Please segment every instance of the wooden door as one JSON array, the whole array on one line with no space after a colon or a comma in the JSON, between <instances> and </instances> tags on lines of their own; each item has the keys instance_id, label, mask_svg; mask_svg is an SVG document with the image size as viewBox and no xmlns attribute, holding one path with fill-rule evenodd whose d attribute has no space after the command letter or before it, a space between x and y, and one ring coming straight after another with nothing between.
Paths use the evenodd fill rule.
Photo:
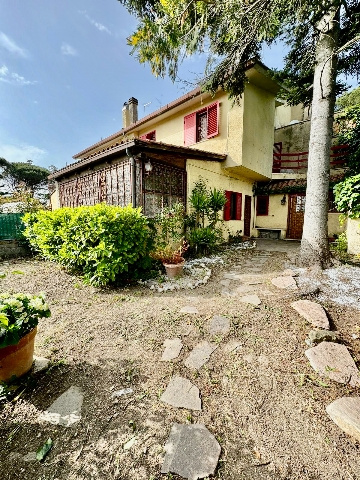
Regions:
<instances>
[{"instance_id":1,"label":"wooden door","mask_svg":"<svg viewBox=\"0 0 360 480\"><path fill-rule=\"evenodd\" d=\"M244 218L244 236L250 237L251 229L251 211L252 197L245 194Z\"/></svg>"},{"instance_id":2,"label":"wooden door","mask_svg":"<svg viewBox=\"0 0 360 480\"><path fill-rule=\"evenodd\" d=\"M305 203L306 199L305 194L293 194L289 196L288 224L287 233L287 238L294 239L301 239L302 235L304 219Z\"/></svg>"}]
</instances>

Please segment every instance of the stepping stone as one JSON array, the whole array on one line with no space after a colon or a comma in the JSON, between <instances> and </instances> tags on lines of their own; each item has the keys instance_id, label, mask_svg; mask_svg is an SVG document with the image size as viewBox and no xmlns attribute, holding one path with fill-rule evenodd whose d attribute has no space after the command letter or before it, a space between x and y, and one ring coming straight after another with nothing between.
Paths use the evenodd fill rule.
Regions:
<instances>
[{"instance_id":1,"label":"stepping stone","mask_svg":"<svg viewBox=\"0 0 360 480\"><path fill-rule=\"evenodd\" d=\"M72 386L65 392L44 412L40 415L40 419L55 425L60 425L68 427L80 421L81 417L81 409L83 401L83 394L79 388L75 386Z\"/></svg>"},{"instance_id":2,"label":"stepping stone","mask_svg":"<svg viewBox=\"0 0 360 480\"><path fill-rule=\"evenodd\" d=\"M37 461L36 454L36 452L30 452L28 453L22 457L22 460L26 462L33 462Z\"/></svg>"},{"instance_id":3,"label":"stepping stone","mask_svg":"<svg viewBox=\"0 0 360 480\"><path fill-rule=\"evenodd\" d=\"M181 339L177 338L173 339L167 339L165 340L163 345L165 348L161 358L161 361L170 361L178 357L180 353L183 346Z\"/></svg>"},{"instance_id":4,"label":"stepping stone","mask_svg":"<svg viewBox=\"0 0 360 480\"><path fill-rule=\"evenodd\" d=\"M225 334L229 333L230 329L230 321L228 318L221 316L215 315L210 322L208 327L209 333L214 335L217 334Z\"/></svg>"},{"instance_id":5,"label":"stepping stone","mask_svg":"<svg viewBox=\"0 0 360 480\"><path fill-rule=\"evenodd\" d=\"M196 307L187 305L189 306L187 306L183 307L180 311L180 313L197 314L199 313L198 309Z\"/></svg>"},{"instance_id":6,"label":"stepping stone","mask_svg":"<svg viewBox=\"0 0 360 480\"><path fill-rule=\"evenodd\" d=\"M160 399L163 402L171 405L177 408L184 408L194 410L201 410L201 401L199 395L199 389L188 380L179 376L175 376L177 377L172 378L168 386L165 391L162 395Z\"/></svg>"},{"instance_id":7,"label":"stepping stone","mask_svg":"<svg viewBox=\"0 0 360 480\"><path fill-rule=\"evenodd\" d=\"M234 280L238 280L242 277L238 274L234 273L227 273L225 274L224 274L223 278L226 279Z\"/></svg>"},{"instance_id":8,"label":"stepping stone","mask_svg":"<svg viewBox=\"0 0 360 480\"><path fill-rule=\"evenodd\" d=\"M334 381L345 384L349 384L354 387L360 386L360 374L348 350L344 345L330 342L323 342L316 346L305 351L305 354L309 360L313 369L317 371L320 375L325 376Z\"/></svg>"},{"instance_id":9,"label":"stepping stone","mask_svg":"<svg viewBox=\"0 0 360 480\"><path fill-rule=\"evenodd\" d=\"M326 410L331 419L346 433L351 436L360 441L360 397L343 397L336 400L326 407Z\"/></svg>"},{"instance_id":10,"label":"stepping stone","mask_svg":"<svg viewBox=\"0 0 360 480\"><path fill-rule=\"evenodd\" d=\"M247 295L239 298L239 301L245 303L251 304L255 306L257 306L261 304L261 301L257 294L253 294L255 295Z\"/></svg>"},{"instance_id":11,"label":"stepping stone","mask_svg":"<svg viewBox=\"0 0 360 480\"><path fill-rule=\"evenodd\" d=\"M161 471L161 473L172 473L177 474L188 480L195 480L204 478L214 474L217 466L221 450L220 446L213 434L211 434L203 424L183 425L175 423L172 427L169 437L164 448L166 453Z\"/></svg>"},{"instance_id":12,"label":"stepping stone","mask_svg":"<svg viewBox=\"0 0 360 480\"><path fill-rule=\"evenodd\" d=\"M282 289L291 288L297 288L297 284L292 276L283 276L281 277L276 277L272 279L271 278L271 283L275 286Z\"/></svg>"},{"instance_id":13,"label":"stepping stone","mask_svg":"<svg viewBox=\"0 0 360 480\"><path fill-rule=\"evenodd\" d=\"M310 323L314 326L320 328L328 330L330 329L329 321L325 311L321 305L317 303L307 300L300 300L295 302L291 303L291 307L292 307L303 317Z\"/></svg>"},{"instance_id":14,"label":"stepping stone","mask_svg":"<svg viewBox=\"0 0 360 480\"><path fill-rule=\"evenodd\" d=\"M214 350L216 350L217 346L206 341L202 341L197 345L194 348L187 358L184 363L188 368L193 369L198 369L202 367L209 359Z\"/></svg>"},{"instance_id":15,"label":"stepping stone","mask_svg":"<svg viewBox=\"0 0 360 480\"><path fill-rule=\"evenodd\" d=\"M39 357L34 355L33 358L33 373L35 374L47 369L49 365L50 361L49 359L43 357Z\"/></svg>"},{"instance_id":16,"label":"stepping stone","mask_svg":"<svg viewBox=\"0 0 360 480\"><path fill-rule=\"evenodd\" d=\"M226 280L221 280L220 283L220 285L227 287L229 287L229 286L231 282L229 279L224 279Z\"/></svg>"},{"instance_id":17,"label":"stepping stone","mask_svg":"<svg viewBox=\"0 0 360 480\"><path fill-rule=\"evenodd\" d=\"M338 340L337 332L335 332L324 330L311 330L309 334L308 343L306 340L306 343L310 346L314 346L324 341L335 342Z\"/></svg>"},{"instance_id":18,"label":"stepping stone","mask_svg":"<svg viewBox=\"0 0 360 480\"><path fill-rule=\"evenodd\" d=\"M252 267L247 269L249 270L247 271L257 273L262 271L262 268Z\"/></svg>"},{"instance_id":19,"label":"stepping stone","mask_svg":"<svg viewBox=\"0 0 360 480\"><path fill-rule=\"evenodd\" d=\"M240 294L244 294L252 292L254 292L254 287L253 287L249 285L241 285L235 289L235 292Z\"/></svg>"}]
</instances>

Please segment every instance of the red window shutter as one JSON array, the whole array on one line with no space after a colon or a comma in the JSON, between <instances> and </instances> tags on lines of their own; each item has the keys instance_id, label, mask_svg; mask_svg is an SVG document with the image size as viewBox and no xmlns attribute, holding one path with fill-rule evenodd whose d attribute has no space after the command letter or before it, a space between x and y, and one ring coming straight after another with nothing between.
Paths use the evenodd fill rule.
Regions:
<instances>
[{"instance_id":1,"label":"red window shutter","mask_svg":"<svg viewBox=\"0 0 360 480\"><path fill-rule=\"evenodd\" d=\"M230 191L225 191L226 200L227 200L225 205L224 208L224 220L227 221L231 219L231 198L232 192Z\"/></svg>"},{"instance_id":2,"label":"red window shutter","mask_svg":"<svg viewBox=\"0 0 360 480\"><path fill-rule=\"evenodd\" d=\"M240 193L236 193L236 210L235 219L237 220L241 220L242 202L242 194Z\"/></svg>"},{"instance_id":3,"label":"red window shutter","mask_svg":"<svg viewBox=\"0 0 360 480\"><path fill-rule=\"evenodd\" d=\"M196 143L196 113L191 114L184 117L184 145L187 146L192 145Z\"/></svg>"},{"instance_id":4,"label":"red window shutter","mask_svg":"<svg viewBox=\"0 0 360 480\"><path fill-rule=\"evenodd\" d=\"M217 102L207 107L208 115L207 137L210 138L215 136L218 135L219 131L218 123L219 115L219 102Z\"/></svg>"}]
</instances>

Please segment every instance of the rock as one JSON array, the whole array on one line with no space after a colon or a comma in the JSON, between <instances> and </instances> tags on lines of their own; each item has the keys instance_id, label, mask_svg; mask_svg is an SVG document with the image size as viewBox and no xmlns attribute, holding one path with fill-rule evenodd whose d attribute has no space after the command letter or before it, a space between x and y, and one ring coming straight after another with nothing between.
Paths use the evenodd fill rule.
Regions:
<instances>
[{"instance_id":1,"label":"rock","mask_svg":"<svg viewBox=\"0 0 360 480\"><path fill-rule=\"evenodd\" d=\"M313 346L320 343L324 341L335 342L338 340L337 332L334 332L326 330L311 330L309 334L309 346Z\"/></svg>"},{"instance_id":2,"label":"rock","mask_svg":"<svg viewBox=\"0 0 360 480\"><path fill-rule=\"evenodd\" d=\"M281 277L276 277L272 279L271 278L271 283L275 286L282 289L291 288L297 288L297 284L292 276L283 276Z\"/></svg>"},{"instance_id":3,"label":"rock","mask_svg":"<svg viewBox=\"0 0 360 480\"><path fill-rule=\"evenodd\" d=\"M215 438L204 425L200 424L189 425L173 424L170 435L164 448L166 453L161 471L161 473L172 473L177 474L189 480L195 480L204 478L213 475L217 466L221 450L220 446Z\"/></svg>"},{"instance_id":4,"label":"rock","mask_svg":"<svg viewBox=\"0 0 360 480\"><path fill-rule=\"evenodd\" d=\"M221 291L221 295L225 297L235 297L236 295L235 291L231 291L227 289L224 289Z\"/></svg>"},{"instance_id":5,"label":"rock","mask_svg":"<svg viewBox=\"0 0 360 480\"><path fill-rule=\"evenodd\" d=\"M309 360L311 365L320 375L325 376L332 380L345 384L349 384L354 387L360 386L360 375L355 363L346 347L340 344L329 342L323 342L316 346L305 351L305 354Z\"/></svg>"},{"instance_id":6,"label":"rock","mask_svg":"<svg viewBox=\"0 0 360 480\"><path fill-rule=\"evenodd\" d=\"M230 329L230 321L228 318L221 316L215 315L210 322L208 327L209 333L213 335L220 334L225 334L229 333Z\"/></svg>"},{"instance_id":7,"label":"rock","mask_svg":"<svg viewBox=\"0 0 360 480\"><path fill-rule=\"evenodd\" d=\"M242 347L242 343L236 340L230 340L224 347L224 352L227 353L231 353Z\"/></svg>"},{"instance_id":8,"label":"rock","mask_svg":"<svg viewBox=\"0 0 360 480\"><path fill-rule=\"evenodd\" d=\"M22 459L23 461L28 462L32 462L37 461L36 454L36 452L29 452L29 453L23 456Z\"/></svg>"},{"instance_id":9,"label":"rock","mask_svg":"<svg viewBox=\"0 0 360 480\"><path fill-rule=\"evenodd\" d=\"M229 287L230 283L231 283L229 279L224 279L226 280L221 280L220 282L220 286L221 285L225 287Z\"/></svg>"},{"instance_id":10,"label":"rock","mask_svg":"<svg viewBox=\"0 0 360 480\"><path fill-rule=\"evenodd\" d=\"M179 376L175 376L177 377L172 378L167 388L160 398L161 402L167 403L177 408L184 408L194 410L201 410L201 401L199 395L199 389L188 380Z\"/></svg>"},{"instance_id":11,"label":"rock","mask_svg":"<svg viewBox=\"0 0 360 480\"><path fill-rule=\"evenodd\" d=\"M163 345L165 348L161 358L161 361L170 361L178 357L180 353L183 346L181 339L177 338L173 339L167 339L165 340Z\"/></svg>"},{"instance_id":12,"label":"rock","mask_svg":"<svg viewBox=\"0 0 360 480\"><path fill-rule=\"evenodd\" d=\"M241 297L239 299L241 302L251 304L255 306L257 306L261 304L261 301L257 294L256 296L255 294L253 295L249 295Z\"/></svg>"},{"instance_id":13,"label":"rock","mask_svg":"<svg viewBox=\"0 0 360 480\"><path fill-rule=\"evenodd\" d=\"M204 341L195 346L195 347L184 362L187 367L191 369L198 369L202 367L209 359L214 350L218 347L217 346L206 341Z\"/></svg>"},{"instance_id":14,"label":"rock","mask_svg":"<svg viewBox=\"0 0 360 480\"><path fill-rule=\"evenodd\" d=\"M50 361L49 359L43 357L39 357L34 355L33 358L33 374L38 373L48 368Z\"/></svg>"},{"instance_id":15,"label":"rock","mask_svg":"<svg viewBox=\"0 0 360 480\"><path fill-rule=\"evenodd\" d=\"M183 307L180 311L180 313L197 314L199 313L197 308L193 306L188 306L190 305Z\"/></svg>"},{"instance_id":16,"label":"rock","mask_svg":"<svg viewBox=\"0 0 360 480\"><path fill-rule=\"evenodd\" d=\"M291 307L293 308L303 317L310 323L316 327L328 330L330 329L329 321L325 311L321 305L317 303L313 302L309 300L299 300L291 303Z\"/></svg>"},{"instance_id":17,"label":"rock","mask_svg":"<svg viewBox=\"0 0 360 480\"><path fill-rule=\"evenodd\" d=\"M326 410L331 419L345 432L349 435L353 437L360 442L360 397L343 397L336 400L326 407Z\"/></svg>"},{"instance_id":18,"label":"rock","mask_svg":"<svg viewBox=\"0 0 360 480\"><path fill-rule=\"evenodd\" d=\"M72 386L65 392L44 412L40 415L40 419L55 425L61 425L67 427L81 420L81 410L83 399L83 395L80 389L76 386Z\"/></svg>"},{"instance_id":19,"label":"rock","mask_svg":"<svg viewBox=\"0 0 360 480\"><path fill-rule=\"evenodd\" d=\"M111 394L111 398L116 398L125 395L131 394L133 393L133 389L131 388L127 388L116 391Z\"/></svg>"},{"instance_id":20,"label":"rock","mask_svg":"<svg viewBox=\"0 0 360 480\"><path fill-rule=\"evenodd\" d=\"M262 268L254 266L253 267L249 267L247 270L251 273L252 272L257 273L262 271Z\"/></svg>"}]
</instances>

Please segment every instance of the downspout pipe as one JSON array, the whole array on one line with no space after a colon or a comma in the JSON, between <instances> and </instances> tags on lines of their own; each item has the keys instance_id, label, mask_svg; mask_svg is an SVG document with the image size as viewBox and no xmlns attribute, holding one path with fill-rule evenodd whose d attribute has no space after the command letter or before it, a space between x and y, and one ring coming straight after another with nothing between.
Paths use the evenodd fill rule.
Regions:
<instances>
[{"instance_id":1,"label":"downspout pipe","mask_svg":"<svg viewBox=\"0 0 360 480\"><path fill-rule=\"evenodd\" d=\"M128 157L130 161L131 175L131 183L132 181L131 190L132 204L133 208L136 208L136 163L135 159L132 154L131 149L132 148L126 148L126 154Z\"/></svg>"}]
</instances>

